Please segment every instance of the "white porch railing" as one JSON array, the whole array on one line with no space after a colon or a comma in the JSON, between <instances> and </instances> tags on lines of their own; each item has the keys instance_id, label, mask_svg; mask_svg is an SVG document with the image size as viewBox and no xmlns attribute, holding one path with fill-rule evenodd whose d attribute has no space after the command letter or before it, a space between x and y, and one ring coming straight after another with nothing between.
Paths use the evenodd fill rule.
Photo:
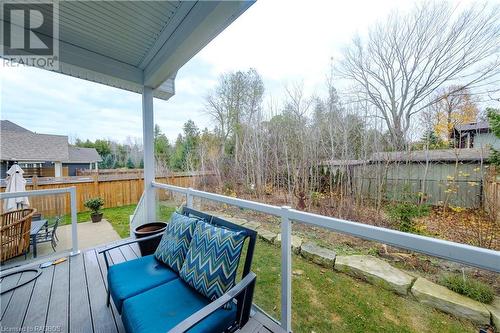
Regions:
<instances>
[{"instance_id":1,"label":"white porch railing","mask_svg":"<svg viewBox=\"0 0 500 333\"><path fill-rule=\"evenodd\" d=\"M64 194L69 193L70 197L71 223L72 245L72 249L69 255L75 255L79 253L78 241L77 220L76 187L67 187L63 188L40 190L36 190L20 192L4 192L0 193L0 200L3 200L11 198L24 197L29 197L40 196L53 195Z\"/></svg>"},{"instance_id":2,"label":"white porch railing","mask_svg":"<svg viewBox=\"0 0 500 333\"><path fill-rule=\"evenodd\" d=\"M276 216L281 217L281 253L282 257L281 278L281 326L287 332L291 332L291 262L291 242L292 226L291 221L303 223L368 240L374 241L468 265L500 273L500 252L453 242L398 231L315 214L298 211L289 207L279 207L247 200L239 199L202 191L154 182L152 182L152 187L185 194L188 207L192 207L193 197L197 197L205 199Z\"/></svg>"},{"instance_id":3,"label":"white porch railing","mask_svg":"<svg viewBox=\"0 0 500 333\"><path fill-rule=\"evenodd\" d=\"M130 235L133 235L133 232L134 228L145 223L146 223L147 217L145 204L144 200L145 196L143 192L137 205L134 211L133 215L130 215Z\"/></svg>"}]
</instances>

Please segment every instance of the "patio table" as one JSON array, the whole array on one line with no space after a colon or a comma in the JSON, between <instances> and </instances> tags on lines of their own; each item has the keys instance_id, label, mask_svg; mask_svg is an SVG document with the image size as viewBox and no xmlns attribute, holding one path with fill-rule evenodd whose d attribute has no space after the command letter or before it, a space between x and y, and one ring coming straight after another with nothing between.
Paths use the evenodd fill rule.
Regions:
<instances>
[{"instance_id":1,"label":"patio table","mask_svg":"<svg viewBox=\"0 0 500 333\"><path fill-rule=\"evenodd\" d=\"M43 220L32 221L30 233L31 243L33 246L33 257L36 258L37 256L37 235L40 231L41 229L45 227L45 231L47 231L48 225L48 220L42 219Z\"/></svg>"}]
</instances>

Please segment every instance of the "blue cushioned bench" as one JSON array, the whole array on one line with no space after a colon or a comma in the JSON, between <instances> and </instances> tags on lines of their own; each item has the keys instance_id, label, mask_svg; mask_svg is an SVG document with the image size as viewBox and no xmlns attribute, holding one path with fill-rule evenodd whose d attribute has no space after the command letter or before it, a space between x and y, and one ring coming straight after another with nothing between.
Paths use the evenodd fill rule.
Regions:
<instances>
[{"instance_id":1,"label":"blue cushioned bench","mask_svg":"<svg viewBox=\"0 0 500 333\"><path fill-rule=\"evenodd\" d=\"M130 333L155 332L233 332L245 325L249 319L256 277L251 268L257 235L256 231L234 224L223 219L184 207L182 211L182 215L193 217L215 226L235 231L243 231L246 238L246 253L240 282L213 302L182 280L176 272L152 255L145 256L137 259L109 266L108 251L125 245L155 238L162 237L162 234L127 241L100 251L104 256L108 271L108 288L107 303L109 307L111 298L122 316L122 320L126 331Z\"/></svg>"}]
</instances>

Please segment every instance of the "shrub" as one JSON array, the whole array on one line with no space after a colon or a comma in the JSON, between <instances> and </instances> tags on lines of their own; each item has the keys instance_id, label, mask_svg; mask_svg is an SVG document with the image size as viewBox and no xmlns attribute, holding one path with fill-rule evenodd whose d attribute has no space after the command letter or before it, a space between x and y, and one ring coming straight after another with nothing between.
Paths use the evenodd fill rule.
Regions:
<instances>
[{"instance_id":1,"label":"shrub","mask_svg":"<svg viewBox=\"0 0 500 333\"><path fill-rule=\"evenodd\" d=\"M463 295L480 302L485 303L490 303L493 301L494 295L493 289L488 285L476 280L471 279L464 274L448 274L443 276L439 279L439 283L444 286L453 291Z\"/></svg>"},{"instance_id":2,"label":"shrub","mask_svg":"<svg viewBox=\"0 0 500 333\"><path fill-rule=\"evenodd\" d=\"M430 210L428 205L418 205L413 203L407 202L403 202L390 205L387 209L387 212L392 221L396 223L399 230L405 232L419 233L414 219L414 218L428 215Z\"/></svg>"},{"instance_id":3,"label":"shrub","mask_svg":"<svg viewBox=\"0 0 500 333\"><path fill-rule=\"evenodd\" d=\"M94 213L100 213L100 210L103 205L104 205L104 201L103 199L99 197L95 197L87 200L84 202L84 206L88 208Z\"/></svg>"},{"instance_id":4,"label":"shrub","mask_svg":"<svg viewBox=\"0 0 500 333\"><path fill-rule=\"evenodd\" d=\"M312 204L314 206L319 207L322 199L326 198L325 197L321 192L317 192L313 191L310 195Z\"/></svg>"}]
</instances>

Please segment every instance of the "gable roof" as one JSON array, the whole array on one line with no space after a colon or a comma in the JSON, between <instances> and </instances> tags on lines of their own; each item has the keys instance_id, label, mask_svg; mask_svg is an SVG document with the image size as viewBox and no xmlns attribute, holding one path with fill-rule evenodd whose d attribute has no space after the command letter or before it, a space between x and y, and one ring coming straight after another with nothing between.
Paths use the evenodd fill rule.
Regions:
<instances>
[{"instance_id":1,"label":"gable roof","mask_svg":"<svg viewBox=\"0 0 500 333\"><path fill-rule=\"evenodd\" d=\"M69 158L67 163L90 163L103 161L95 148L87 148L77 147L69 145L68 148Z\"/></svg>"},{"instance_id":2,"label":"gable roof","mask_svg":"<svg viewBox=\"0 0 500 333\"><path fill-rule=\"evenodd\" d=\"M40 134L27 131L6 131L2 130L0 134L0 160L6 160L29 161L63 161L68 160L69 156L68 151L68 136L56 135Z\"/></svg>"},{"instance_id":3,"label":"gable roof","mask_svg":"<svg viewBox=\"0 0 500 333\"><path fill-rule=\"evenodd\" d=\"M477 122L473 123L456 125L455 127L454 127L456 131L460 132L465 131L476 131L487 130L491 127L490 126L488 121L480 121L482 122Z\"/></svg>"},{"instance_id":4,"label":"gable roof","mask_svg":"<svg viewBox=\"0 0 500 333\"><path fill-rule=\"evenodd\" d=\"M22 132L26 133L27 132L32 132L27 129L20 126L8 120L0 120L0 131L5 131Z\"/></svg>"},{"instance_id":5,"label":"gable roof","mask_svg":"<svg viewBox=\"0 0 500 333\"><path fill-rule=\"evenodd\" d=\"M2 120L0 134L0 160L23 161L31 161L35 162L42 161L53 161L69 163L85 163L98 162L102 160L95 148L80 148L69 145L67 136L34 133L8 120Z\"/></svg>"},{"instance_id":6,"label":"gable roof","mask_svg":"<svg viewBox=\"0 0 500 333\"><path fill-rule=\"evenodd\" d=\"M384 152L374 153L370 161L373 162L403 162L407 161L414 162L437 161L445 162L464 161L478 161L487 159L489 157L490 153L489 149L473 148L468 149L446 149L413 151L407 152L408 151Z\"/></svg>"}]
</instances>

